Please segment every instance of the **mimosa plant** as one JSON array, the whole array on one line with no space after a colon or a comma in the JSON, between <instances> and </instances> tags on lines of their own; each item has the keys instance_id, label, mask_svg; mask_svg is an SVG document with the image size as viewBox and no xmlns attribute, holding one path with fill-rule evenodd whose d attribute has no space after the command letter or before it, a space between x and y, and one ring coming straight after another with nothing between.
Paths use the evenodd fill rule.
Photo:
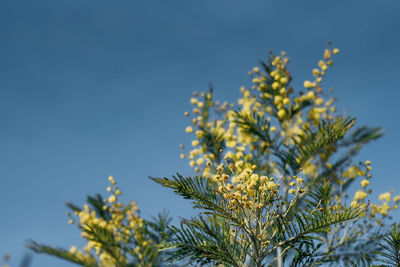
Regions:
<instances>
[{"instance_id":1,"label":"mimosa plant","mask_svg":"<svg viewBox=\"0 0 400 267\"><path fill-rule=\"evenodd\" d=\"M249 88L241 87L241 96L237 104L215 101L212 89L205 93L197 94L190 100L194 110L185 113L190 122L185 131L193 136L192 149L181 154L181 158L188 159L196 174L190 178L178 174L170 178L151 178L156 182L175 191L179 195L190 200L200 213L192 218L182 220L179 226L167 227L169 220L161 216L157 222L150 222L138 217L136 205L124 205L117 202L118 189L105 201L99 196L87 200L92 207L86 206L82 209L69 205L79 219L77 223L88 243L83 252L74 248L69 251L33 243L29 245L34 251L55 255L84 266L159 266L169 263L229 266L305 266L329 265L336 266L370 266L382 255L387 257L380 233L390 218L390 211L397 208L399 196L393 198L389 191L379 196L381 203L373 203L366 199L371 192L371 162L354 163L354 158L364 145L383 136L380 128L357 125L355 118L342 116L336 110L334 97L323 88L323 80L328 70L333 64L332 57L340 51L335 48L327 48L316 68L312 70L313 79L304 81L304 87L296 90L292 85L292 76L287 67L289 60L284 52L278 55L270 54L269 60L249 72L253 82Z\"/></svg>"}]
</instances>

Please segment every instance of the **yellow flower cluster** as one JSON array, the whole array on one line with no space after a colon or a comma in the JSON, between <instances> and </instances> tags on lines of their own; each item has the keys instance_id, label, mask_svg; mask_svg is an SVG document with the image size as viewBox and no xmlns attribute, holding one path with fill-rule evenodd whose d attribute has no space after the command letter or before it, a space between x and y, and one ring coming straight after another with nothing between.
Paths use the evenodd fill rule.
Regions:
<instances>
[{"instance_id":1,"label":"yellow flower cluster","mask_svg":"<svg viewBox=\"0 0 400 267\"><path fill-rule=\"evenodd\" d=\"M301 154L295 159L302 169L301 173L305 181L302 189L296 177L276 158L277 152L276 146L294 147L304 139L310 131L316 131L323 120L330 120L338 117L334 104L335 99L322 89L322 81L327 71L333 64L332 57L340 51L336 48L329 48L324 51L323 57L312 72L315 79L304 81L305 91L297 92L291 87L292 76L287 67L289 60L284 52L279 55L270 54L270 63L254 68L249 73L252 79L252 84L249 88L241 87L238 106L224 102L214 101L212 91L200 94L195 93L190 102L193 106L193 117L187 112L191 124L186 128L186 132L194 136L192 143L193 149L186 153L181 153L181 158L188 158L191 166L203 176L211 179L219 184L218 191L232 210L246 210L267 209L267 204L259 201L258 199L272 198L276 203L290 205L290 197L311 189L310 182L327 178L335 189L330 203L334 209L340 209L346 205L348 196L344 191L359 178L361 188L355 192L351 204L355 206L368 206L365 202L370 194L371 162L367 161L360 165L354 165L349 161L339 167L336 163L338 152L341 147L337 144L326 145L316 153L312 155L304 162ZM389 210L396 208L397 204L388 208L388 197L384 194L381 205L369 204L369 214L372 219L376 213L386 216ZM283 177L279 182L271 177ZM365 228L356 234L368 232ZM306 144L300 149L307 149Z\"/></svg>"},{"instance_id":2,"label":"yellow flower cluster","mask_svg":"<svg viewBox=\"0 0 400 267\"><path fill-rule=\"evenodd\" d=\"M242 160L234 161L229 154L225 156L227 164L219 164L215 169L215 174L213 178L218 183L218 191L225 200L229 208L239 212L243 211L250 212L258 211L266 209L268 210L274 207L276 208L285 203L282 196L279 195L280 184L280 180L276 181L273 177L269 177L259 174L257 166L246 163L246 165ZM295 198L304 191L300 186L304 181L302 178L294 176L289 188L288 189L288 193L295 194Z\"/></svg>"},{"instance_id":3,"label":"yellow flower cluster","mask_svg":"<svg viewBox=\"0 0 400 267\"><path fill-rule=\"evenodd\" d=\"M134 201L127 206L119 202L118 197L122 194L118 188L114 178L111 175L108 179L111 184L107 189L111 194L108 198L103 200L105 205L101 208L107 216L101 216L95 210L90 208L88 204L84 205L83 209L74 213L77 218L70 219L70 223L76 222L78 226L82 231L81 235L89 241L82 251L73 246L69 251L79 257L93 258L92 252L99 257L99 266L108 267L116 266L117 260L119 264L128 264L128 258L122 250L122 246L116 246L112 247L112 252L108 249L104 249L103 244L93 240L98 240L96 233L93 229L104 229L111 233L114 241L123 244L135 243L136 246L133 251L138 259L142 260L144 256L144 251L148 250L152 243L145 235L143 220L138 215L138 209ZM114 258L117 254L117 259Z\"/></svg>"}]
</instances>

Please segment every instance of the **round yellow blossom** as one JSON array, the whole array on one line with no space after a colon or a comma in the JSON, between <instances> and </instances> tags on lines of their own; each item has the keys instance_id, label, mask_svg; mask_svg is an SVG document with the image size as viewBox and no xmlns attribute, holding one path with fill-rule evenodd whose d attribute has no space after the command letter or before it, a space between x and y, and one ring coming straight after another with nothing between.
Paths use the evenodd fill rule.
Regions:
<instances>
[{"instance_id":1,"label":"round yellow blossom","mask_svg":"<svg viewBox=\"0 0 400 267\"><path fill-rule=\"evenodd\" d=\"M254 74L255 73L259 72L259 68L258 67L254 67L253 70Z\"/></svg>"},{"instance_id":2,"label":"round yellow blossom","mask_svg":"<svg viewBox=\"0 0 400 267\"><path fill-rule=\"evenodd\" d=\"M202 102L198 102L197 105L200 109L201 108L204 106L204 103Z\"/></svg>"},{"instance_id":3,"label":"round yellow blossom","mask_svg":"<svg viewBox=\"0 0 400 267\"><path fill-rule=\"evenodd\" d=\"M339 53L339 49L338 48L334 48L333 50L333 54L338 54Z\"/></svg>"},{"instance_id":4,"label":"round yellow blossom","mask_svg":"<svg viewBox=\"0 0 400 267\"><path fill-rule=\"evenodd\" d=\"M287 112L283 109L280 109L277 113L278 118L283 119L281 118L285 117L286 113Z\"/></svg>"},{"instance_id":5,"label":"round yellow blossom","mask_svg":"<svg viewBox=\"0 0 400 267\"><path fill-rule=\"evenodd\" d=\"M115 195L111 195L108 199L108 202L112 203L116 201L116 196Z\"/></svg>"},{"instance_id":6,"label":"round yellow blossom","mask_svg":"<svg viewBox=\"0 0 400 267\"><path fill-rule=\"evenodd\" d=\"M313 68L313 73L316 77L317 76L321 73L320 72L319 70L315 68L314 70Z\"/></svg>"},{"instance_id":7,"label":"round yellow blossom","mask_svg":"<svg viewBox=\"0 0 400 267\"><path fill-rule=\"evenodd\" d=\"M275 126L271 126L270 129L271 132L275 132L277 130Z\"/></svg>"},{"instance_id":8,"label":"round yellow blossom","mask_svg":"<svg viewBox=\"0 0 400 267\"><path fill-rule=\"evenodd\" d=\"M198 100L195 98L191 98L190 101L190 103L194 105L198 103Z\"/></svg>"},{"instance_id":9,"label":"round yellow blossom","mask_svg":"<svg viewBox=\"0 0 400 267\"><path fill-rule=\"evenodd\" d=\"M365 162L366 165L370 165L371 163L371 161L367 160Z\"/></svg>"},{"instance_id":10,"label":"round yellow blossom","mask_svg":"<svg viewBox=\"0 0 400 267\"><path fill-rule=\"evenodd\" d=\"M358 190L355 194L354 200L356 201L365 199L367 197L367 193L362 190Z\"/></svg>"},{"instance_id":11,"label":"round yellow blossom","mask_svg":"<svg viewBox=\"0 0 400 267\"><path fill-rule=\"evenodd\" d=\"M400 201L400 195L396 196L393 198L393 201L397 202Z\"/></svg>"},{"instance_id":12,"label":"round yellow blossom","mask_svg":"<svg viewBox=\"0 0 400 267\"><path fill-rule=\"evenodd\" d=\"M391 199L391 193L387 192L385 193L384 193L379 196L379 200L384 201L385 201L389 202Z\"/></svg>"},{"instance_id":13,"label":"round yellow blossom","mask_svg":"<svg viewBox=\"0 0 400 267\"><path fill-rule=\"evenodd\" d=\"M188 133L192 133L193 132L193 128L189 126L187 127L186 128L186 132Z\"/></svg>"},{"instance_id":14,"label":"round yellow blossom","mask_svg":"<svg viewBox=\"0 0 400 267\"><path fill-rule=\"evenodd\" d=\"M291 194L294 194L295 192L295 190L293 189L291 189L287 191Z\"/></svg>"},{"instance_id":15,"label":"round yellow blossom","mask_svg":"<svg viewBox=\"0 0 400 267\"><path fill-rule=\"evenodd\" d=\"M75 246L71 246L70 250L68 251L71 253L75 254L77 251L77 247Z\"/></svg>"},{"instance_id":16,"label":"round yellow blossom","mask_svg":"<svg viewBox=\"0 0 400 267\"><path fill-rule=\"evenodd\" d=\"M323 99L322 98L319 98L315 99L315 104L317 105L321 105L323 103Z\"/></svg>"},{"instance_id":17,"label":"round yellow blossom","mask_svg":"<svg viewBox=\"0 0 400 267\"><path fill-rule=\"evenodd\" d=\"M289 81L288 80L286 77L281 77L280 79L280 83L285 84Z\"/></svg>"},{"instance_id":18,"label":"round yellow blossom","mask_svg":"<svg viewBox=\"0 0 400 267\"><path fill-rule=\"evenodd\" d=\"M360 183L362 187L364 187L368 186L370 182L368 181L370 180L365 179L360 182Z\"/></svg>"},{"instance_id":19,"label":"round yellow blossom","mask_svg":"<svg viewBox=\"0 0 400 267\"><path fill-rule=\"evenodd\" d=\"M202 165L204 163L204 159L203 158L199 158L196 160L196 164L198 165Z\"/></svg>"},{"instance_id":20,"label":"round yellow blossom","mask_svg":"<svg viewBox=\"0 0 400 267\"><path fill-rule=\"evenodd\" d=\"M282 102L284 103L282 104L289 104L290 103L290 99L286 97L287 98L284 98Z\"/></svg>"},{"instance_id":21,"label":"round yellow blossom","mask_svg":"<svg viewBox=\"0 0 400 267\"><path fill-rule=\"evenodd\" d=\"M183 154L180 154L180 158L183 159L185 158L185 154L181 153Z\"/></svg>"},{"instance_id":22,"label":"round yellow blossom","mask_svg":"<svg viewBox=\"0 0 400 267\"><path fill-rule=\"evenodd\" d=\"M192 146L198 146L199 145L199 141L197 140L193 140L192 142Z\"/></svg>"},{"instance_id":23,"label":"round yellow blossom","mask_svg":"<svg viewBox=\"0 0 400 267\"><path fill-rule=\"evenodd\" d=\"M272 88L275 90L279 88L280 86L281 85L277 82L275 82L272 84Z\"/></svg>"}]
</instances>

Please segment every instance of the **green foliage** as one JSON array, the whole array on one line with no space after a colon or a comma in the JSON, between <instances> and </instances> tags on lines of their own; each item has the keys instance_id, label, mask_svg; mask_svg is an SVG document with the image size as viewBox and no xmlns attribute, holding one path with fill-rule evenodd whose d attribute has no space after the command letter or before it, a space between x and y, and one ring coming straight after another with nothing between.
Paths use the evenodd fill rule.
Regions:
<instances>
[{"instance_id":1,"label":"green foliage","mask_svg":"<svg viewBox=\"0 0 400 267\"><path fill-rule=\"evenodd\" d=\"M382 264L378 266L400 266L400 228L397 224L393 224L392 229L392 230L385 234L381 236L382 241L380 244L381 251L376 251L376 254L380 255L379 262L383 263Z\"/></svg>"}]
</instances>

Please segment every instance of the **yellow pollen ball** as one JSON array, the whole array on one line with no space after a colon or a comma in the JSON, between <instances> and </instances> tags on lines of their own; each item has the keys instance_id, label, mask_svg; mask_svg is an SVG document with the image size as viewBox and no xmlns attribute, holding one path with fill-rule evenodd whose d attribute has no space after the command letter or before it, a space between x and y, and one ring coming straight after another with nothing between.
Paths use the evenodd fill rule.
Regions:
<instances>
[{"instance_id":1,"label":"yellow pollen ball","mask_svg":"<svg viewBox=\"0 0 400 267\"><path fill-rule=\"evenodd\" d=\"M196 164L198 165L202 165L204 163L204 159L203 158L199 158L196 160Z\"/></svg>"},{"instance_id":2,"label":"yellow pollen ball","mask_svg":"<svg viewBox=\"0 0 400 267\"><path fill-rule=\"evenodd\" d=\"M274 82L272 85L272 88L275 90L279 88L280 84L278 82Z\"/></svg>"},{"instance_id":3,"label":"yellow pollen ball","mask_svg":"<svg viewBox=\"0 0 400 267\"><path fill-rule=\"evenodd\" d=\"M192 133L193 132L193 128L189 126L186 128L186 132L188 133Z\"/></svg>"},{"instance_id":4,"label":"yellow pollen ball","mask_svg":"<svg viewBox=\"0 0 400 267\"><path fill-rule=\"evenodd\" d=\"M68 251L71 253L75 254L77 251L77 247L75 246L71 246L70 250Z\"/></svg>"},{"instance_id":5,"label":"yellow pollen ball","mask_svg":"<svg viewBox=\"0 0 400 267\"><path fill-rule=\"evenodd\" d=\"M108 199L109 202L112 203L116 201L116 196L115 195L111 195Z\"/></svg>"},{"instance_id":6,"label":"yellow pollen ball","mask_svg":"<svg viewBox=\"0 0 400 267\"><path fill-rule=\"evenodd\" d=\"M362 187L364 187L368 186L370 182L366 179L365 179L360 182L360 183Z\"/></svg>"},{"instance_id":7,"label":"yellow pollen ball","mask_svg":"<svg viewBox=\"0 0 400 267\"><path fill-rule=\"evenodd\" d=\"M192 142L192 146L194 146L194 147L199 145L199 141L197 140L193 140Z\"/></svg>"},{"instance_id":8,"label":"yellow pollen ball","mask_svg":"<svg viewBox=\"0 0 400 267\"><path fill-rule=\"evenodd\" d=\"M280 109L277 113L278 118L283 119L281 118L285 117L286 113L287 112L283 109Z\"/></svg>"},{"instance_id":9,"label":"yellow pollen ball","mask_svg":"<svg viewBox=\"0 0 400 267\"><path fill-rule=\"evenodd\" d=\"M384 201L385 201L389 202L391 198L391 193L387 192L388 193L384 193L379 196L379 200Z\"/></svg>"},{"instance_id":10,"label":"yellow pollen ball","mask_svg":"<svg viewBox=\"0 0 400 267\"><path fill-rule=\"evenodd\" d=\"M360 190L356 192L355 195L354 199L355 201L360 200L362 200L366 198L367 197L367 193L362 190Z\"/></svg>"}]
</instances>

